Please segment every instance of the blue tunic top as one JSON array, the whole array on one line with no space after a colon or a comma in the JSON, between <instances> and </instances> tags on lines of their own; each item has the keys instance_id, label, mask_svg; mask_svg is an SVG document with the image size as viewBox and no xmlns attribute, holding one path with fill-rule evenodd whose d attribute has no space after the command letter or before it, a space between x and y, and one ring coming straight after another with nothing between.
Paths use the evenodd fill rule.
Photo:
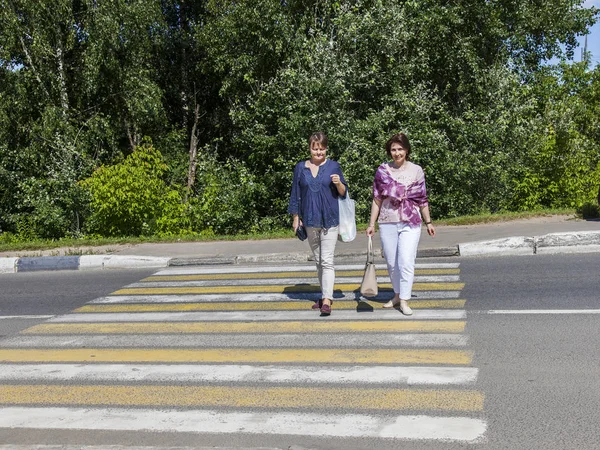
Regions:
<instances>
[{"instance_id":1,"label":"blue tunic top","mask_svg":"<svg viewBox=\"0 0 600 450\"><path fill-rule=\"evenodd\" d=\"M306 161L301 161L295 166L288 212L292 214L298 214L305 226L317 228L331 228L339 225L339 212L338 199L339 195L336 187L331 180L331 175L338 174L342 183L346 186L346 191L342 199L347 195L347 184L343 176L341 168L338 162L327 159L323 164L319 166L317 176L313 177L311 171L306 165Z\"/></svg>"}]
</instances>

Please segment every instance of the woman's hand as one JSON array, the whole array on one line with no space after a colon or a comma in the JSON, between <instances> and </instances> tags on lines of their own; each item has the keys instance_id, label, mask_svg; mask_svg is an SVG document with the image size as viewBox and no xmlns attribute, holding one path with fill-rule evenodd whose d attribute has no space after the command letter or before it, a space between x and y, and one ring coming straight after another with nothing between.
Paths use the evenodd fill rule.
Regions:
<instances>
[{"instance_id":1,"label":"woman's hand","mask_svg":"<svg viewBox=\"0 0 600 450\"><path fill-rule=\"evenodd\" d=\"M431 222L428 224L426 224L427 229L427 233L432 237L436 236L435 235L435 229Z\"/></svg>"},{"instance_id":2,"label":"woman's hand","mask_svg":"<svg viewBox=\"0 0 600 450\"><path fill-rule=\"evenodd\" d=\"M381 200L379 200L373 199L371 207L371 211L369 225L366 231L366 235L372 237L375 233L375 223L379 215L380 208L381 204Z\"/></svg>"},{"instance_id":3,"label":"woman's hand","mask_svg":"<svg viewBox=\"0 0 600 450\"><path fill-rule=\"evenodd\" d=\"M293 218L293 228L295 234L300 225L300 220L298 215L294 215Z\"/></svg>"},{"instance_id":4,"label":"woman's hand","mask_svg":"<svg viewBox=\"0 0 600 450\"><path fill-rule=\"evenodd\" d=\"M343 196L346 194L346 186L341 182L339 174L331 174L330 177L331 181L334 185L337 190L338 194L338 195Z\"/></svg>"}]
</instances>

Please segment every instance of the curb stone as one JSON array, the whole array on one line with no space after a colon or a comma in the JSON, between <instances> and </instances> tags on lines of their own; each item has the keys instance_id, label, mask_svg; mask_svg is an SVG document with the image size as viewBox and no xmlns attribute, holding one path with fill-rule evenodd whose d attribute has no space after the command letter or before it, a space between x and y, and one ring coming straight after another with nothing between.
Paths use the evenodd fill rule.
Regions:
<instances>
[{"instance_id":1,"label":"curb stone","mask_svg":"<svg viewBox=\"0 0 600 450\"><path fill-rule=\"evenodd\" d=\"M170 258L162 257L136 256L112 255L92 255L88 256L53 256L31 257L20 257L0 258L0 273L12 273L46 271L71 270L119 269L154 268L167 267Z\"/></svg>"},{"instance_id":2,"label":"curb stone","mask_svg":"<svg viewBox=\"0 0 600 450\"><path fill-rule=\"evenodd\" d=\"M79 266L79 256L48 256L44 257L22 257L17 261L15 270L18 272L46 271L51 270L78 270Z\"/></svg>"},{"instance_id":3,"label":"curb stone","mask_svg":"<svg viewBox=\"0 0 600 450\"><path fill-rule=\"evenodd\" d=\"M579 253L600 252L600 231L584 231L580 232L570 232L552 233L544 235L531 237L521 236L483 241L464 243L458 245L460 256L503 255L525 255L567 253Z\"/></svg>"},{"instance_id":4,"label":"curb stone","mask_svg":"<svg viewBox=\"0 0 600 450\"><path fill-rule=\"evenodd\" d=\"M600 251L600 231L581 231L583 232L559 233L553 233L535 238L535 244L536 254L572 253L573 252L593 252Z\"/></svg>"},{"instance_id":5,"label":"curb stone","mask_svg":"<svg viewBox=\"0 0 600 450\"><path fill-rule=\"evenodd\" d=\"M116 255L86 255L79 257L79 270L106 269L125 269L154 268L167 267L171 258L167 257L138 256Z\"/></svg>"},{"instance_id":6,"label":"curb stone","mask_svg":"<svg viewBox=\"0 0 600 450\"><path fill-rule=\"evenodd\" d=\"M250 254L234 256L215 255L198 257L182 258L122 255L43 256L39 257L0 257L0 274L7 273L42 271L70 270L125 269L158 268L170 266L215 265L230 265L256 263L310 262L315 260L309 252ZM534 237L520 236L491 240L462 243L456 246L425 249L417 251L417 258L440 257L497 255L522 255L564 253L581 253L600 252L600 231L571 232L553 233ZM336 252L336 259L345 260L363 260L366 256L365 252ZM382 253L375 256L384 258Z\"/></svg>"},{"instance_id":7,"label":"curb stone","mask_svg":"<svg viewBox=\"0 0 600 450\"><path fill-rule=\"evenodd\" d=\"M19 258L14 257L11 257L7 258L0 258L0 274L3 273L12 273L16 272L16 265L19 259Z\"/></svg>"},{"instance_id":8,"label":"curb stone","mask_svg":"<svg viewBox=\"0 0 600 450\"><path fill-rule=\"evenodd\" d=\"M534 254L534 238L522 236L512 237L492 240L463 243L458 245L460 256L476 256L493 254L498 255L525 255Z\"/></svg>"}]
</instances>

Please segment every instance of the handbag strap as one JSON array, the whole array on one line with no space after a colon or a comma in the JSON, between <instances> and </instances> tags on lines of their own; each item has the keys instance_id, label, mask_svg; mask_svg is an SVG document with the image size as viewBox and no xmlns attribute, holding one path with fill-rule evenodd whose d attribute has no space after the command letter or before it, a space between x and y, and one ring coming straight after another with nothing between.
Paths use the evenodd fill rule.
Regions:
<instances>
[{"instance_id":1,"label":"handbag strap","mask_svg":"<svg viewBox=\"0 0 600 450\"><path fill-rule=\"evenodd\" d=\"M367 257L367 263L373 263L374 261L374 257L373 246L372 237L368 235Z\"/></svg>"}]
</instances>

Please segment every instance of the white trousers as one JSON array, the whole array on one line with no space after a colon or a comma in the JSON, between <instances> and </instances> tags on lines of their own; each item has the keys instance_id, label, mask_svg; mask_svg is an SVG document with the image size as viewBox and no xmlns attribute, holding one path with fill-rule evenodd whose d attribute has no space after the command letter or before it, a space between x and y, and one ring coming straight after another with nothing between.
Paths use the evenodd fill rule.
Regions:
<instances>
[{"instance_id":1,"label":"white trousers","mask_svg":"<svg viewBox=\"0 0 600 450\"><path fill-rule=\"evenodd\" d=\"M410 300L411 298L417 249L420 238L421 230L420 226L412 226L402 222L396 223L379 223L379 230L383 251L392 285L395 293L399 295L401 300Z\"/></svg>"},{"instance_id":2,"label":"white trousers","mask_svg":"<svg viewBox=\"0 0 600 450\"><path fill-rule=\"evenodd\" d=\"M306 227L309 245L313 253L317 269L319 282L322 293L322 298L332 299L335 279L334 257L334 253L338 235L338 226L329 228L320 228Z\"/></svg>"}]
</instances>

